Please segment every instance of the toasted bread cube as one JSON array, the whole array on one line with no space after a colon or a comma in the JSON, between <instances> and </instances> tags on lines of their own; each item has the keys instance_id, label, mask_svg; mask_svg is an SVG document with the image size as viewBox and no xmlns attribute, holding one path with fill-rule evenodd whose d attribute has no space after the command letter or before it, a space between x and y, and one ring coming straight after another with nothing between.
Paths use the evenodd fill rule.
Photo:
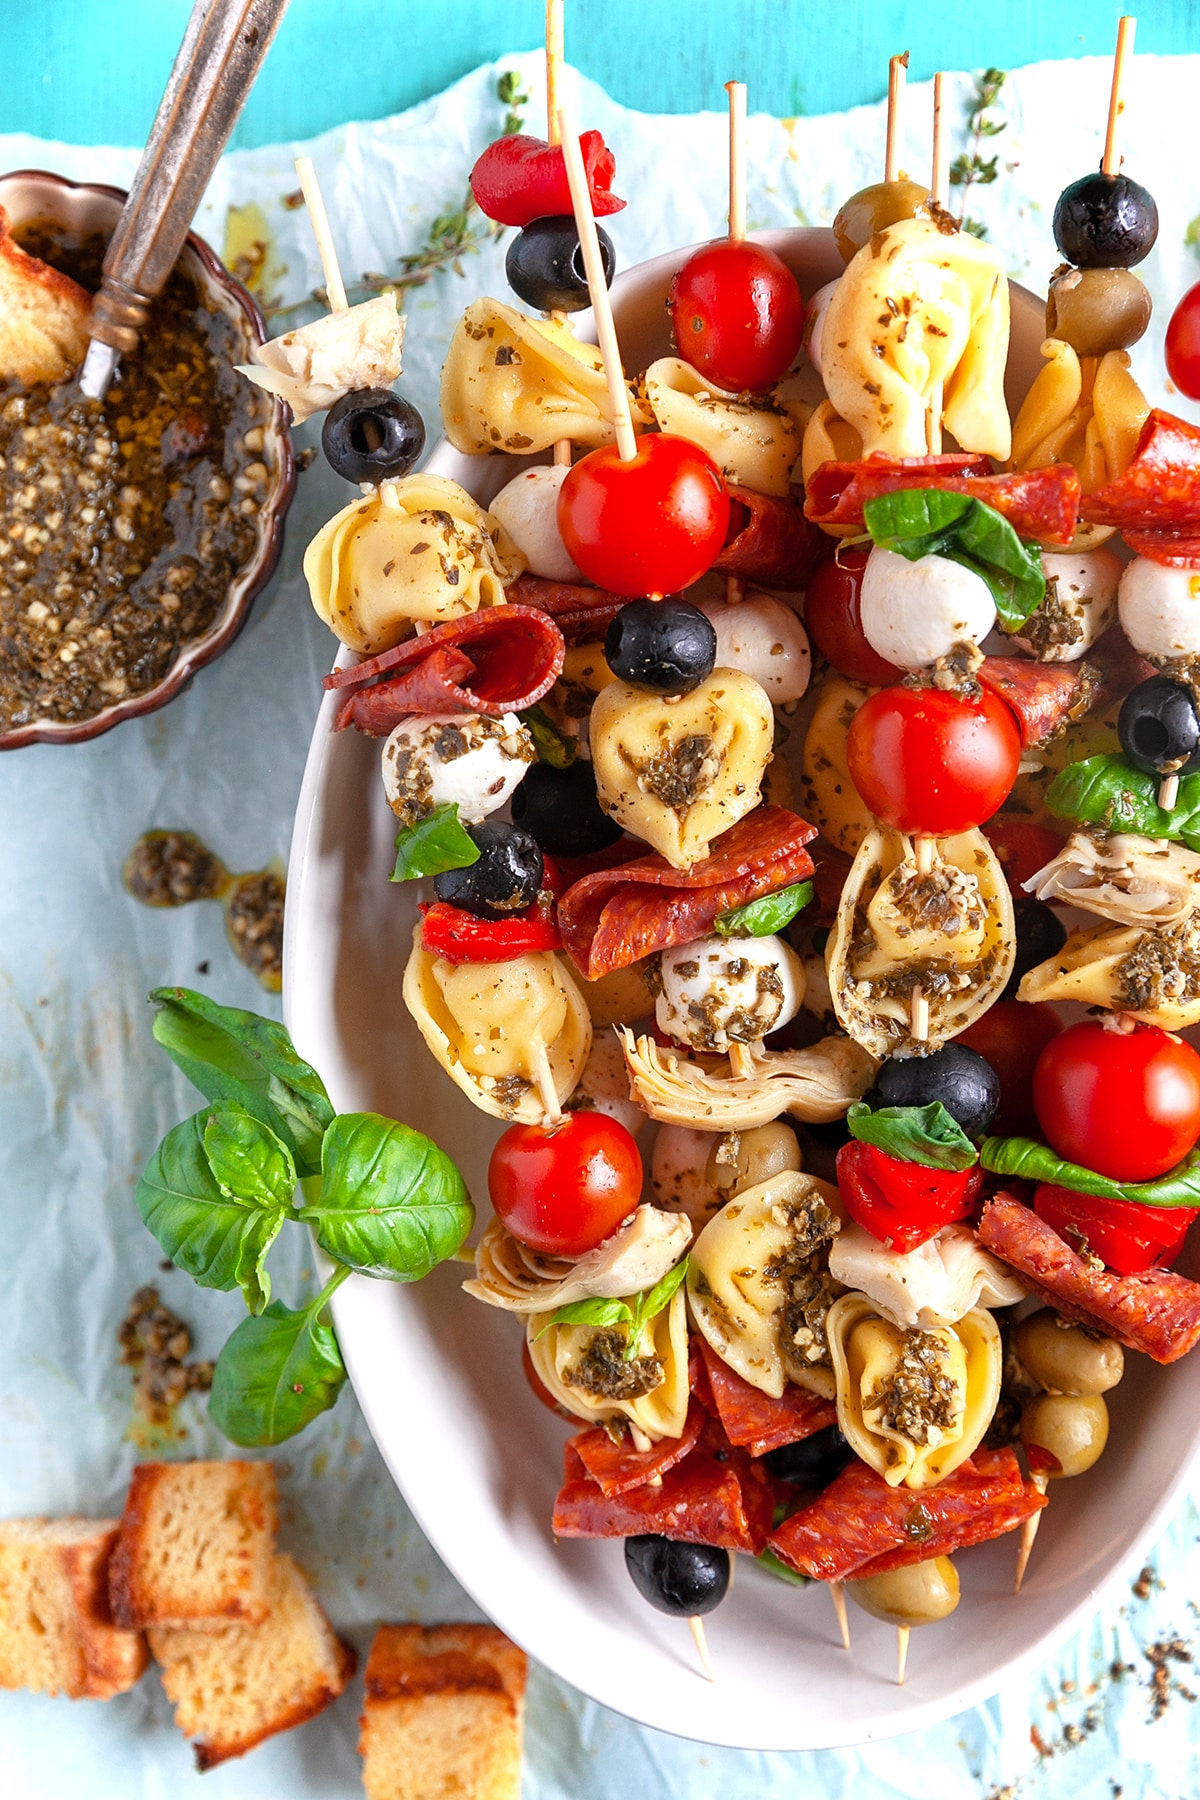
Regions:
<instances>
[{"instance_id":1,"label":"toasted bread cube","mask_svg":"<svg viewBox=\"0 0 1200 1800\"><path fill-rule=\"evenodd\" d=\"M110 1574L112 1609L117 1624L134 1629L154 1626L217 1630L231 1620L257 1624L267 1618L277 1516L277 1491L274 1464L263 1461L145 1462L134 1469Z\"/></svg>"},{"instance_id":2,"label":"toasted bread cube","mask_svg":"<svg viewBox=\"0 0 1200 1800\"><path fill-rule=\"evenodd\" d=\"M27 385L62 381L82 362L87 350L91 299L87 292L69 278L20 248L10 234L7 214L0 207L0 379L16 379Z\"/></svg>"},{"instance_id":3,"label":"toasted bread cube","mask_svg":"<svg viewBox=\"0 0 1200 1800\"><path fill-rule=\"evenodd\" d=\"M248 1751L267 1738L315 1716L340 1695L356 1667L355 1651L337 1638L300 1570L289 1556L275 1555L270 1566L267 1616L260 1624L233 1623L216 1630L150 1629L150 1648L161 1666L163 1686L175 1709L176 1724L194 1743L197 1766L201 1771Z\"/></svg>"},{"instance_id":4,"label":"toasted bread cube","mask_svg":"<svg viewBox=\"0 0 1200 1800\"><path fill-rule=\"evenodd\" d=\"M493 1626L473 1625L433 1627L384 1624L376 1633L367 1663L359 1748L364 1759L363 1780L369 1800L518 1800L520 1789L526 1656Z\"/></svg>"},{"instance_id":5,"label":"toasted bread cube","mask_svg":"<svg viewBox=\"0 0 1200 1800\"><path fill-rule=\"evenodd\" d=\"M0 1688L25 1688L69 1697L106 1699L128 1690L138 1681L149 1661L142 1634L114 1626L107 1593L109 1560L118 1536L119 1520L68 1519L17 1519L0 1522Z\"/></svg>"}]
</instances>

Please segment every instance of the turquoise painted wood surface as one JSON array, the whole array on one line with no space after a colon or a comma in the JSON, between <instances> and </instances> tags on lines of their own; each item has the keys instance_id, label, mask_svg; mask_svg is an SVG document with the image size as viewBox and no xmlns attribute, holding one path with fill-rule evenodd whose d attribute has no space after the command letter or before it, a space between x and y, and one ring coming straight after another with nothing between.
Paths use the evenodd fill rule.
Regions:
<instances>
[{"instance_id":1,"label":"turquoise painted wood surface","mask_svg":"<svg viewBox=\"0 0 1200 1800\"><path fill-rule=\"evenodd\" d=\"M651 111L686 112L723 105L722 83L735 76L749 82L752 107L784 115L833 111L881 97L889 54L909 48L914 78L926 78L937 68L1010 67L1036 60L1111 52L1120 5L1087 0L1014 0L986 5L900 0L568 0L567 48L570 59L625 104ZM232 142L253 145L308 136L350 118L384 117L438 91L483 61L541 43L543 0L293 0ZM191 4L183 0L0 0L0 131L20 130L81 143L141 143L146 136ZM1138 10L1138 51L1162 53L1200 50L1199 0L1147 0Z\"/></svg>"}]
</instances>

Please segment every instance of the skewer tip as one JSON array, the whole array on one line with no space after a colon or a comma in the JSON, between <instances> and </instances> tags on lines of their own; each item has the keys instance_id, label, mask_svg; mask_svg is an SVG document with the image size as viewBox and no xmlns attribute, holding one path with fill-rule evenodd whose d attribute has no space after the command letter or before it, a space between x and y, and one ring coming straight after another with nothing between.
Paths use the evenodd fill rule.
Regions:
<instances>
[{"instance_id":1,"label":"skewer tip","mask_svg":"<svg viewBox=\"0 0 1200 1800\"><path fill-rule=\"evenodd\" d=\"M711 1683L715 1683L715 1676L712 1668L703 1621L700 1616L690 1616L688 1622L705 1678Z\"/></svg>"},{"instance_id":2,"label":"skewer tip","mask_svg":"<svg viewBox=\"0 0 1200 1800\"><path fill-rule=\"evenodd\" d=\"M911 1628L906 1625L898 1625L897 1630L897 1685L904 1685Z\"/></svg>"},{"instance_id":3,"label":"skewer tip","mask_svg":"<svg viewBox=\"0 0 1200 1800\"><path fill-rule=\"evenodd\" d=\"M1043 1509L1039 1510L1026 1520L1022 1528L1018 1546L1018 1554L1013 1593L1019 1593L1041 1522ZM1031 1477L1039 1493L1045 1494L1048 1484L1048 1479L1044 1474L1036 1473Z\"/></svg>"},{"instance_id":4,"label":"skewer tip","mask_svg":"<svg viewBox=\"0 0 1200 1800\"><path fill-rule=\"evenodd\" d=\"M851 1646L846 1600L843 1581L830 1581L830 1592L838 1622L843 1648L848 1651Z\"/></svg>"}]
</instances>

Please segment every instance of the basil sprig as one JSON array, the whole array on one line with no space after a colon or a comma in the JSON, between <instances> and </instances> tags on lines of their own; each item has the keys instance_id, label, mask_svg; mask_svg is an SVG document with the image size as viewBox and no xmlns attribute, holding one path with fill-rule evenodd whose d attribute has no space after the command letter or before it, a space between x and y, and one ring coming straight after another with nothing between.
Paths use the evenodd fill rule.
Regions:
<instances>
[{"instance_id":1,"label":"basil sprig","mask_svg":"<svg viewBox=\"0 0 1200 1800\"><path fill-rule=\"evenodd\" d=\"M1002 628L1010 632L1020 628L1045 597L1045 579L1038 547L1024 543L1012 526L997 510L974 496L931 488L918 488L880 495L864 503L864 522L875 544L914 561L932 553L948 558L980 575L991 591Z\"/></svg>"},{"instance_id":2,"label":"basil sprig","mask_svg":"<svg viewBox=\"0 0 1200 1800\"><path fill-rule=\"evenodd\" d=\"M988 1137L980 1145L980 1162L987 1171L1002 1175L1046 1183L1102 1198L1164 1208L1200 1208L1200 1148L1193 1149L1175 1168L1148 1182L1122 1183L1058 1157L1048 1146L1026 1137Z\"/></svg>"},{"instance_id":3,"label":"basil sprig","mask_svg":"<svg viewBox=\"0 0 1200 1800\"><path fill-rule=\"evenodd\" d=\"M855 1139L872 1145L899 1159L945 1170L961 1171L971 1168L978 1159L977 1151L958 1123L940 1101L934 1101L923 1107L901 1106L873 1108L865 1101L858 1101L849 1108L846 1119L848 1129Z\"/></svg>"},{"instance_id":4,"label":"basil sprig","mask_svg":"<svg viewBox=\"0 0 1200 1800\"><path fill-rule=\"evenodd\" d=\"M557 769L564 769L574 762L578 753L578 740L562 733L541 705L535 705L521 711L518 715L529 731L534 743L539 761Z\"/></svg>"},{"instance_id":5,"label":"basil sprig","mask_svg":"<svg viewBox=\"0 0 1200 1800\"><path fill-rule=\"evenodd\" d=\"M630 1362L636 1358L644 1326L670 1304L686 1273L688 1261L686 1257L650 1289L626 1299L595 1297L567 1304L555 1311L537 1336L542 1337L555 1325L588 1325L597 1327L628 1326L627 1339L623 1359Z\"/></svg>"},{"instance_id":6,"label":"basil sprig","mask_svg":"<svg viewBox=\"0 0 1200 1800\"><path fill-rule=\"evenodd\" d=\"M1166 811L1156 801L1162 778L1136 769L1117 753L1096 755L1068 765L1054 779L1046 792L1046 805L1055 815L1083 823L1099 825L1106 830L1181 841L1190 849L1200 852L1200 773L1180 777L1175 805Z\"/></svg>"},{"instance_id":7,"label":"basil sprig","mask_svg":"<svg viewBox=\"0 0 1200 1800\"><path fill-rule=\"evenodd\" d=\"M812 881L805 881L775 891L720 914L714 919L713 930L721 936L765 936L775 934L790 922L812 898L814 889Z\"/></svg>"},{"instance_id":8,"label":"basil sprig","mask_svg":"<svg viewBox=\"0 0 1200 1800\"><path fill-rule=\"evenodd\" d=\"M138 1211L166 1254L201 1286L227 1290L240 1286L251 1314L231 1335L217 1361L209 1410L220 1429L238 1445L272 1445L292 1436L333 1403L347 1376L334 1329L324 1316L331 1295L351 1271L403 1282L418 1280L459 1249L473 1222L473 1209L462 1177L447 1156L419 1131L372 1113L335 1114L319 1076L298 1056L283 1025L215 1003L186 989L161 989L150 997L159 1005L154 1034L210 1101L209 1106L166 1133L137 1185ZM266 1257L285 1222L309 1223L335 1266L329 1282L310 1304L295 1310L272 1299ZM293 1206L299 1178L303 1203Z\"/></svg>"},{"instance_id":9,"label":"basil sprig","mask_svg":"<svg viewBox=\"0 0 1200 1800\"><path fill-rule=\"evenodd\" d=\"M389 879L394 882L433 876L449 870L470 866L479 860L480 852L460 821L457 803L448 803L437 807L413 826L402 829L395 839L396 858L394 869Z\"/></svg>"}]
</instances>

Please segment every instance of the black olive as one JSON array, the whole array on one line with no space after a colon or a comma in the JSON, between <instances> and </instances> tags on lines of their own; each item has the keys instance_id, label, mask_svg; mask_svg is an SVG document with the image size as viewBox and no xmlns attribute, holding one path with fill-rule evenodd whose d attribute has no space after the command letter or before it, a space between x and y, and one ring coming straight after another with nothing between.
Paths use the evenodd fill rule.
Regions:
<instances>
[{"instance_id":1,"label":"black olive","mask_svg":"<svg viewBox=\"0 0 1200 1800\"><path fill-rule=\"evenodd\" d=\"M831 1425L798 1442L767 1452L762 1459L763 1464L773 1477L812 1489L821 1489L829 1485L853 1457L853 1451L837 1425Z\"/></svg>"},{"instance_id":2,"label":"black olive","mask_svg":"<svg viewBox=\"0 0 1200 1800\"><path fill-rule=\"evenodd\" d=\"M1071 184L1062 192L1055 209L1052 226L1056 243L1063 256L1079 268L1131 268L1149 255L1158 235L1158 210L1150 193L1125 174L1109 175L1096 171Z\"/></svg>"},{"instance_id":3,"label":"black olive","mask_svg":"<svg viewBox=\"0 0 1200 1800\"><path fill-rule=\"evenodd\" d=\"M872 1107L923 1107L939 1100L971 1140L985 1135L1000 1101L1000 1081L994 1069L979 1053L952 1041L938 1051L923 1057L892 1057L881 1065L873 1090L865 1097Z\"/></svg>"},{"instance_id":4,"label":"black olive","mask_svg":"<svg viewBox=\"0 0 1200 1800\"><path fill-rule=\"evenodd\" d=\"M1055 955L1067 941L1067 929L1050 907L1032 897L1014 898L1014 912L1016 931L1016 958L1013 972L1003 991L1003 998L1015 995L1020 979L1031 969Z\"/></svg>"},{"instance_id":5,"label":"black olive","mask_svg":"<svg viewBox=\"0 0 1200 1800\"><path fill-rule=\"evenodd\" d=\"M465 828L481 853L478 861L466 867L445 871L434 878L434 888L437 898L483 919L502 920L530 907L536 898L543 880L543 856L538 844L528 831L502 821L492 820Z\"/></svg>"},{"instance_id":6,"label":"black olive","mask_svg":"<svg viewBox=\"0 0 1200 1800\"><path fill-rule=\"evenodd\" d=\"M715 662L717 642L714 626L698 608L684 601L670 598L662 600L638 599L621 608L608 627L605 640L605 658L613 673L627 682L659 692L677 694L693 690L711 674Z\"/></svg>"},{"instance_id":7,"label":"black olive","mask_svg":"<svg viewBox=\"0 0 1200 1800\"><path fill-rule=\"evenodd\" d=\"M322 449L335 472L351 483L376 483L407 474L419 457L425 444L425 428L420 415L409 401L386 389L368 389L349 392L329 410L322 431Z\"/></svg>"},{"instance_id":8,"label":"black olive","mask_svg":"<svg viewBox=\"0 0 1200 1800\"><path fill-rule=\"evenodd\" d=\"M590 299L579 236L573 216L564 215L539 218L524 228L509 246L505 266L508 282L518 297L539 311L575 312L590 306ZM613 244L603 229L597 227L606 287L611 285L615 268Z\"/></svg>"},{"instance_id":9,"label":"black olive","mask_svg":"<svg viewBox=\"0 0 1200 1800\"><path fill-rule=\"evenodd\" d=\"M710 1613L724 1599L730 1580L730 1558L727 1550L702 1544L680 1542L650 1534L625 1538L625 1563L640 1594L659 1611L678 1617L695 1617Z\"/></svg>"},{"instance_id":10,"label":"black olive","mask_svg":"<svg viewBox=\"0 0 1200 1800\"><path fill-rule=\"evenodd\" d=\"M579 758L563 770L539 762L532 765L513 795L511 810L513 819L552 855L571 857L582 856L609 846L622 835L622 828L612 822L602 810L597 797L592 764Z\"/></svg>"},{"instance_id":11,"label":"black olive","mask_svg":"<svg viewBox=\"0 0 1200 1800\"><path fill-rule=\"evenodd\" d=\"M1117 727L1121 747L1129 761L1142 772L1159 775L1191 773L1200 768L1200 717L1190 689L1163 676L1153 676L1130 691L1120 709Z\"/></svg>"}]
</instances>

